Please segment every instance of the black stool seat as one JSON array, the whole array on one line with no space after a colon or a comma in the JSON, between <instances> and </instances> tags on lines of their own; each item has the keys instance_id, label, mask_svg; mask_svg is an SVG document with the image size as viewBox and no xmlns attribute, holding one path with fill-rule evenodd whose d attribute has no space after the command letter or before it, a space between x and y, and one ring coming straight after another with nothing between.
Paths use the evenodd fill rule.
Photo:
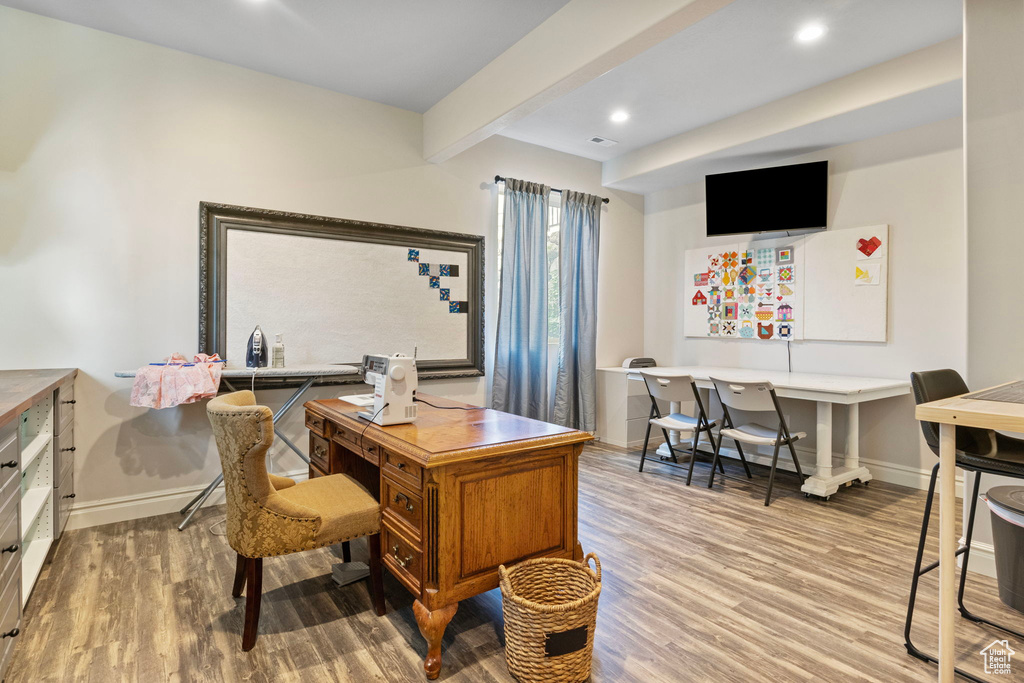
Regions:
<instances>
[{"instance_id":1,"label":"black stool seat","mask_svg":"<svg viewBox=\"0 0 1024 683\"><path fill-rule=\"evenodd\" d=\"M967 453L957 453L957 464L965 469L975 469L995 474L1002 474L1024 478L1024 440L1007 436L997 432L994 436L994 450L986 454L982 455Z\"/></svg>"}]
</instances>

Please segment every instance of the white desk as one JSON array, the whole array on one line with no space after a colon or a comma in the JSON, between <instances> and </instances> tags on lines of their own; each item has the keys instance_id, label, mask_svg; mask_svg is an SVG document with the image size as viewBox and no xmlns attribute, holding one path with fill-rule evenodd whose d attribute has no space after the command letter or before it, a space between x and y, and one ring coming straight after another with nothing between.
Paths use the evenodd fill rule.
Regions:
<instances>
[{"instance_id":1,"label":"white desk","mask_svg":"<svg viewBox=\"0 0 1024 683\"><path fill-rule=\"evenodd\" d=\"M939 475L940 542L939 557L939 683L950 683L954 682L955 642L955 614L957 610L956 551L959 545L959 537L956 531L956 520L959 514L956 503L955 486L956 464L956 425L1014 432L1024 432L1024 404L1009 403L955 397L918 405L915 414L918 420L940 423L940 466Z\"/></svg>"},{"instance_id":2,"label":"white desk","mask_svg":"<svg viewBox=\"0 0 1024 683\"><path fill-rule=\"evenodd\" d=\"M360 368L350 365L296 365L283 368L264 367L260 368L250 368L235 366L225 367L222 371L221 382L232 391L245 388L245 381L250 381L254 378L301 379L303 382L273 416L276 435L308 464L308 457L278 429L276 425L312 384L320 378L359 375ZM180 511L182 515L187 515L178 528L180 532L188 525L195 512L203 505L223 479L223 474L219 474L212 482ZM115 377L124 378L135 378L137 370L115 371ZM238 387L232 384L232 380L238 381Z\"/></svg>"},{"instance_id":3,"label":"white desk","mask_svg":"<svg viewBox=\"0 0 1024 683\"><path fill-rule=\"evenodd\" d=\"M841 486L856 480L869 481L872 477L868 469L859 463L859 403L904 395L910 392L910 381L889 379L745 369L739 368L703 366L658 367L658 369L692 375L700 389L707 390L714 389L710 377L729 380L769 381L775 386L777 395L782 398L812 401L817 405L816 434L816 469L814 475L807 478L801 489L804 493L824 497L834 494ZM834 404L846 405L847 414L847 429L842 466L834 466L832 448L832 408ZM642 381L638 370L604 368L601 370L627 373L631 379ZM664 445L657 451L661 455L669 455L668 447ZM672 409L679 410L679 404L673 404Z\"/></svg>"}]
</instances>

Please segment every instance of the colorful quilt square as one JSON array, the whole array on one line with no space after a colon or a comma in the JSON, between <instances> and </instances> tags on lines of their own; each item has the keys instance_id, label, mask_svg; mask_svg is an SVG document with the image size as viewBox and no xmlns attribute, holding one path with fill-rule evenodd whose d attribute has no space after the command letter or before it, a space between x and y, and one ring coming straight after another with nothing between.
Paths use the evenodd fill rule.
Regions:
<instances>
[{"instance_id":1,"label":"colorful quilt square","mask_svg":"<svg viewBox=\"0 0 1024 683\"><path fill-rule=\"evenodd\" d=\"M723 321L722 326L722 336L736 336L737 332L736 321Z\"/></svg>"},{"instance_id":2,"label":"colorful quilt square","mask_svg":"<svg viewBox=\"0 0 1024 683\"><path fill-rule=\"evenodd\" d=\"M418 272L420 276L425 276L429 275L429 264L420 262L418 265Z\"/></svg>"},{"instance_id":3,"label":"colorful quilt square","mask_svg":"<svg viewBox=\"0 0 1024 683\"><path fill-rule=\"evenodd\" d=\"M757 266L762 267L771 266L775 264L775 250L770 248L762 248L757 250Z\"/></svg>"},{"instance_id":4,"label":"colorful quilt square","mask_svg":"<svg viewBox=\"0 0 1024 683\"><path fill-rule=\"evenodd\" d=\"M793 334L793 329L791 324L787 323L783 323L778 326L777 330L777 334L780 339L788 339L792 338Z\"/></svg>"},{"instance_id":5,"label":"colorful quilt square","mask_svg":"<svg viewBox=\"0 0 1024 683\"><path fill-rule=\"evenodd\" d=\"M437 276L429 276L429 287L432 289L440 289L440 278Z\"/></svg>"},{"instance_id":6,"label":"colorful quilt square","mask_svg":"<svg viewBox=\"0 0 1024 683\"><path fill-rule=\"evenodd\" d=\"M468 301L449 301L449 309L450 313L468 313Z\"/></svg>"},{"instance_id":7,"label":"colorful quilt square","mask_svg":"<svg viewBox=\"0 0 1024 683\"><path fill-rule=\"evenodd\" d=\"M778 280L780 283L793 282L794 278L794 266L780 266L778 270Z\"/></svg>"},{"instance_id":8,"label":"colorful quilt square","mask_svg":"<svg viewBox=\"0 0 1024 683\"><path fill-rule=\"evenodd\" d=\"M450 288L440 288L439 293L440 291L440 301L450 301Z\"/></svg>"},{"instance_id":9,"label":"colorful quilt square","mask_svg":"<svg viewBox=\"0 0 1024 683\"><path fill-rule=\"evenodd\" d=\"M779 248L777 251L776 262L778 265L789 264L793 263L794 254L792 246Z\"/></svg>"},{"instance_id":10,"label":"colorful quilt square","mask_svg":"<svg viewBox=\"0 0 1024 683\"><path fill-rule=\"evenodd\" d=\"M450 276L450 266L447 264L440 264L440 269L439 276Z\"/></svg>"},{"instance_id":11,"label":"colorful quilt square","mask_svg":"<svg viewBox=\"0 0 1024 683\"><path fill-rule=\"evenodd\" d=\"M739 282L745 285L749 284L756 278L756 271L752 266L748 265L743 267L738 276Z\"/></svg>"},{"instance_id":12,"label":"colorful quilt square","mask_svg":"<svg viewBox=\"0 0 1024 683\"><path fill-rule=\"evenodd\" d=\"M734 303L725 303L722 310L722 320L736 320L738 316L738 305Z\"/></svg>"},{"instance_id":13,"label":"colorful quilt square","mask_svg":"<svg viewBox=\"0 0 1024 683\"><path fill-rule=\"evenodd\" d=\"M419 254L420 254L419 250L413 249L408 249L408 261L417 262L419 261Z\"/></svg>"}]
</instances>

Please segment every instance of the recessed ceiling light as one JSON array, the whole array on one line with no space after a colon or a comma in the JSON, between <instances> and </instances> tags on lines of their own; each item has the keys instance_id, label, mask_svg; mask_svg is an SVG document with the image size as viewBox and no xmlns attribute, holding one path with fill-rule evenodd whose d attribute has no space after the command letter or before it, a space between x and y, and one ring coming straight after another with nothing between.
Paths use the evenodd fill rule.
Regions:
<instances>
[{"instance_id":1,"label":"recessed ceiling light","mask_svg":"<svg viewBox=\"0 0 1024 683\"><path fill-rule=\"evenodd\" d=\"M812 42L817 40L824 36L828 29L824 25L815 23L805 26L798 31L795 36L796 40L800 42Z\"/></svg>"},{"instance_id":2,"label":"recessed ceiling light","mask_svg":"<svg viewBox=\"0 0 1024 683\"><path fill-rule=\"evenodd\" d=\"M614 112L610 115L610 119L612 122L621 123L627 121L630 117L629 113L623 110L619 110Z\"/></svg>"}]
</instances>

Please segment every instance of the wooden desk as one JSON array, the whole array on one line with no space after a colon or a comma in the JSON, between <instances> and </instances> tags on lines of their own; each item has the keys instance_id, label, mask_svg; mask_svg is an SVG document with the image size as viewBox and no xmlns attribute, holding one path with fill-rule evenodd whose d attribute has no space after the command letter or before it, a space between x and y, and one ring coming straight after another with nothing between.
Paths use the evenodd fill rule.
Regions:
<instances>
[{"instance_id":1,"label":"wooden desk","mask_svg":"<svg viewBox=\"0 0 1024 683\"><path fill-rule=\"evenodd\" d=\"M843 486L858 480L866 482L872 479L870 471L861 464L859 456L859 403L904 395L910 393L910 383L905 380L747 369L730 367L685 366L681 367L660 367L655 369L691 375L702 392L705 407L709 405L709 393L714 387L710 377L726 380L770 381L781 398L816 402L816 465L814 474L807 477L800 490L807 494L827 498ZM835 404L845 405L847 417L844 451L841 465L835 465L832 448L833 420L833 408ZM608 368L604 371L627 373L629 378L642 381L638 369ZM669 455L668 447L662 446L656 452L660 455ZM756 454L748 456L752 461L767 461ZM732 449L722 448L723 454L732 455ZM672 411L679 411L679 405L672 405ZM675 442L679 434L670 434ZM644 403L644 409L649 411L649 403Z\"/></svg>"},{"instance_id":2,"label":"wooden desk","mask_svg":"<svg viewBox=\"0 0 1024 683\"><path fill-rule=\"evenodd\" d=\"M939 583L939 683L950 683L954 682L956 597L957 593L955 553L960 543L956 530L957 509L955 491L956 461L956 425L1024 433L1024 404L969 399L960 396L918 405L915 412L917 420L940 423L939 511L940 516Z\"/></svg>"},{"instance_id":3,"label":"wooden desk","mask_svg":"<svg viewBox=\"0 0 1024 683\"><path fill-rule=\"evenodd\" d=\"M577 536L577 459L590 434L485 408L478 408L422 394L423 399L438 405L465 408L444 410L421 403L416 423L381 427L355 416L362 409L338 399L306 402L306 425L310 432L310 477L339 473L350 474L381 500L383 561L388 570L415 596L414 615L428 646L424 667L428 678L437 678L441 667L441 639L461 600L498 587L497 566L540 556L583 559Z\"/></svg>"}]
</instances>

